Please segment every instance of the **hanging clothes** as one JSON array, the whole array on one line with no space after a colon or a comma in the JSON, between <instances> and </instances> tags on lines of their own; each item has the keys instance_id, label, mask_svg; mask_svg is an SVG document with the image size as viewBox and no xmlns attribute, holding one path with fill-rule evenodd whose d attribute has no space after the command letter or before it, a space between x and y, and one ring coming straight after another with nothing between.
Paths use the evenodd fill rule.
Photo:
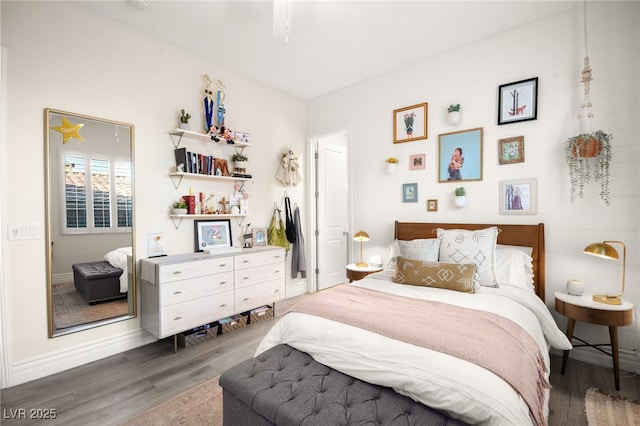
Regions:
<instances>
[{"instance_id":1,"label":"hanging clothes","mask_svg":"<svg viewBox=\"0 0 640 426\"><path fill-rule=\"evenodd\" d=\"M306 262L304 238L302 232L299 209L296 205L294 212L293 219L293 226L295 230L296 238L296 242L293 246L292 251L292 255L291 274L292 278L297 278L299 272L302 278L306 278Z\"/></svg>"},{"instance_id":2,"label":"hanging clothes","mask_svg":"<svg viewBox=\"0 0 640 426\"><path fill-rule=\"evenodd\" d=\"M291 211L290 200L288 196L285 196L285 212L286 228L286 232L287 238L290 243L296 243L296 232L293 220L293 216Z\"/></svg>"}]
</instances>

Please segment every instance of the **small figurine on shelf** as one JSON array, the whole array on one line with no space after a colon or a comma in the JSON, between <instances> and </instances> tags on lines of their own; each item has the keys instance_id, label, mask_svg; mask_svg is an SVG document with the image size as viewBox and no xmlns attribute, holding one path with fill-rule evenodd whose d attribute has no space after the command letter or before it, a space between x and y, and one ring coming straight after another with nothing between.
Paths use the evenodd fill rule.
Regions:
<instances>
[{"instance_id":1,"label":"small figurine on shelf","mask_svg":"<svg viewBox=\"0 0 640 426\"><path fill-rule=\"evenodd\" d=\"M224 83L222 79L218 79L217 82L218 86L217 99L218 108L217 106L217 122L218 126L223 126L224 124L225 107L224 106L225 92L225 88Z\"/></svg>"},{"instance_id":2,"label":"small figurine on shelf","mask_svg":"<svg viewBox=\"0 0 640 426\"><path fill-rule=\"evenodd\" d=\"M229 214L228 207L229 202L224 196L220 201L219 203L221 207L220 212L220 214Z\"/></svg>"},{"instance_id":3,"label":"small figurine on shelf","mask_svg":"<svg viewBox=\"0 0 640 426\"><path fill-rule=\"evenodd\" d=\"M214 142L218 142L220 141L219 134L219 130L217 126L213 125L212 124L209 128L208 134L209 134L211 138Z\"/></svg>"},{"instance_id":4,"label":"small figurine on shelf","mask_svg":"<svg viewBox=\"0 0 640 426\"><path fill-rule=\"evenodd\" d=\"M204 106L205 118L207 127L205 128L209 129L209 133L211 133L211 127L213 127L213 111L214 107L213 92L211 89L211 85L212 81L208 74L204 74L203 77L206 83L204 90L205 97L203 98Z\"/></svg>"}]
</instances>

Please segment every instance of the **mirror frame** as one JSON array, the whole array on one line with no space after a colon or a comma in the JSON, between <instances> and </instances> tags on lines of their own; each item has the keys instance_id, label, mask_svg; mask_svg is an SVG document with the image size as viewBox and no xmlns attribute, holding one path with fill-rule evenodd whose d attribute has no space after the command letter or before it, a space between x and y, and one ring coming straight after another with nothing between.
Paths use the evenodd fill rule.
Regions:
<instances>
[{"instance_id":1,"label":"mirror frame","mask_svg":"<svg viewBox=\"0 0 640 426\"><path fill-rule=\"evenodd\" d=\"M50 108L46 108L44 112L45 154L45 196L46 248L47 292L48 337L53 338L110 324L134 318L137 316L137 278L136 267L137 261L135 251L135 188L134 125L127 123L80 114ZM50 118L51 114L63 115L67 117L96 121L121 127L128 130L130 139L130 154L132 169L131 175L132 189L131 194L132 206L131 246L132 254L129 274L131 282L129 284L127 297L128 305L128 314L77 325L68 327L63 330L56 330L54 322L53 309L53 262L51 214L52 188L53 183L51 177L52 167L59 167L51 162L50 129L51 125Z\"/></svg>"}]
</instances>

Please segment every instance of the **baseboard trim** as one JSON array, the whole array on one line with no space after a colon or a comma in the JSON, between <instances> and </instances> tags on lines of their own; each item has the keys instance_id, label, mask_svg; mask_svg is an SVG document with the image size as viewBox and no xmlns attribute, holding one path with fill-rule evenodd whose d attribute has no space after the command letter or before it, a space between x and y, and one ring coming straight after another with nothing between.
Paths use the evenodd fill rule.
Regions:
<instances>
[{"instance_id":1,"label":"baseboard trim","mask_svg":"<svg viewBox=\"0 0 640 426\"><path fill-rule=\"evenodd\" d=\"M571 350L569 356L574 359L588 363L610 368L613 368L612 359L611 357L588 348L583 348L579 347ZM619 363L621 371L625 371L632 372L636 374L640 374L640 361L634 351L625 349L619 349ZM563 351L552 349L552 353L562 356L563 355Z\"/></svg>"},{"instance_id":2,"label":"baseboard trim","mask_svg":"<svg viewBox=\"0 0 640 426\"><path fill-rule=\"evenodd\" d=\"M12 383L6 384L10 387L31 381L95 361L144 345L154 342L155 338L141 329L125 332L83 344L48 353L16 362L12 366Z\"/></svg>"}]
</instances>

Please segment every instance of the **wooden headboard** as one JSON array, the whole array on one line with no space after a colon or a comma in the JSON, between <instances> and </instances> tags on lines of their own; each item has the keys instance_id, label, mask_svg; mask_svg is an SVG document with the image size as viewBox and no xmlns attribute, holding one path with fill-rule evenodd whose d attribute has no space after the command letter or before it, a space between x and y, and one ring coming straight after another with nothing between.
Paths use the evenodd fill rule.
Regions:
<instances>
[{"instance_id":1,"label":"wooden headboard","mask_svg":"<svg viewBox=\"0 0 640 426\"><path fill-rule=\"evenodd\" d=\"M534 274L534 285L536 294L545 302L545 257L544 234L544 223L529 225L497 224L465 224L443 223L409 222L403 222L395 221L394 238L400 240L410 240L422 238L436 238L437 228L448 229L462 229L477 230L492 226L496 226L500 229L497 240L498 244L532 247L532 255L533 261L532 265Z\"/></svg>"}]
</instances>

